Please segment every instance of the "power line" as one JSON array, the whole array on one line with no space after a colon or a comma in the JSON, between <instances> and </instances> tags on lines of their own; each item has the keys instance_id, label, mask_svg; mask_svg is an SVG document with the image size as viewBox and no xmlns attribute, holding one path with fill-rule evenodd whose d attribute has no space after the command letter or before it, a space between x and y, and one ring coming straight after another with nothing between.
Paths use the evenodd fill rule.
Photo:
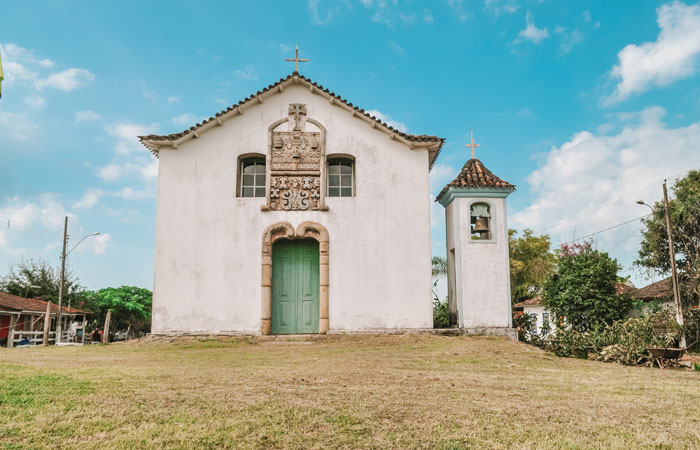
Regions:
<instances>
[{"instance_id":1,"label":"power line","mask_svg":"<svg viewBox=\"0 0 700 450\"><path fill-rule=\"evenodd\" d=\"M622 244L637 233L643 229L644 228L639 228L634 231L626 237L611 248L608 251L610 252Z\"/></svg>"},{"instance_id":2,"label":"power line","mask_svg":"<svg viewBox=\"0 0 700 450\"><path fill-rule=\"evenodd\" d=\"M587 235L564 243L564 244L568 244L582 240L586 239L595 235L611 230L630 223L634 222L652 215L651 213L640 217L626 221L624 222Z\"/></svg>"},{"instance_id":3,"label":"power line","mask_svg":"<svg viewBox=\"0 0 700 450\"><path fill-rule=\"evenodd\" d=\"M10 218L0 218L0 221L7 223L7 227L14 226L19 227L28 231L51 235L56 237L57 233L55 230L51 230L47 228L33 225L29 225Z\"/></svg>"},{"instance_id":4,"label":"power line","mask_svg":"<svg viewBox=\"0 0 700 450\"><path fill-rule=\"evenodd\" d=\"M85 268L79 256L77 251L74 255L75 255L82 269L84 274L92 286L94 290L98 290L95 284L90 277Z\"/></svg>"},{"instance_id":5,"label":"power line","mask_svg":"<svg viewBox=\"0 0 700 450\"><path fill-rule=\"evenodd\" d=\"M58 239L48 237L37 234L34 234L29 232L14 228L8 228L8 231L12 231L18 233L19 233L33 237L43 239L49 241L56 242L60 242L60 240Z\"/></svg>"}]
</instances>

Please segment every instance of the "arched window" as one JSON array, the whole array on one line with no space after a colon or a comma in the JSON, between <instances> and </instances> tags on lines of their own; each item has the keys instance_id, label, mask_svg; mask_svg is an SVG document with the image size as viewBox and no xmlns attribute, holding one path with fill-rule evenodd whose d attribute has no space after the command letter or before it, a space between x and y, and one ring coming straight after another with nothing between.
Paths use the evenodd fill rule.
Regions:
<instances>
[{"instance_id":1,"label":"arched window","mask_svg":"<svg viewBox=\"0 0 700 450\"><path fill-rule=\"evenodd\" d=\"M351 197L355 195L355 186L354 162L351 158L345 157L329 157L327 163L327 175L328 197Z\"/></svg>"},{"instance_id":2,"label":"arched window","mask_svg":"<svg viewBox=\"0 0 700 450\"><path fill-rule=\"evenodd\" d=\"M239 188L238 197L265 197L266 193L266 175L265 158L261 155L247 156L239 158L239 180L238 182Z\"/></svg>"},{"instance_id":3,"label":"arched window","mask_svg":"<svg viewBox=\"0 0 700 450\"><path fill-rule=\"evenodd\" d=\"M473 203L470 208L471 238L473 240L489 240L492 238L491 225L491 218L489 205L485 203Z\"/></svg>"}]
</instances>

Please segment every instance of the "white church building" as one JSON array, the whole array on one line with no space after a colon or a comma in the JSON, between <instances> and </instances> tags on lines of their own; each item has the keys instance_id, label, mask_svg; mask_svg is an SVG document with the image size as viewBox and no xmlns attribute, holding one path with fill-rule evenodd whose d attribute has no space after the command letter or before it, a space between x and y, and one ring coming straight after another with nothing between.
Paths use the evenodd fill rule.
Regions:
<instances>
[{"instance_id":1,"label":"white church building","mask_svg":"<svg viewBox=\"0 0 700 450\"><path fill-rule=\"evenodd\" d=\"M437 136L407 134L395 129L296 71L197 125L177 134L140 136L141 142L159 158L152 327L153 334L314 334L432 329L431 256L429 173L445 141ZM449 296L454 325L464 329L509 334L511 323L505 199L514 188L488 172L478 160L471 159L455 181L447 185L437 200L446 207L449 272Z\"/></svg>"}]
</instances>

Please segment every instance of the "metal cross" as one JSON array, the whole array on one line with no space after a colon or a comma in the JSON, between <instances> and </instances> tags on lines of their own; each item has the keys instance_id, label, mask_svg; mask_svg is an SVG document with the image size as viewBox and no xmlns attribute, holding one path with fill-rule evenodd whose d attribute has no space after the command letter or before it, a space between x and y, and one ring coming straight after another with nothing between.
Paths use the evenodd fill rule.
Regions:
<instances>
[{"instance_id":1,"label":"metal cross","mask_svg":"<svg viewBox=\"0 0 700 450\"><path fill-rule=\"evenodd\" d=\"M480 146L480 144L475 144L474 138L473 135L473 130L471 130L471 140L470 144L466 144L465 147L470 148L471 148L471 159L474 159L475 157L475 148L481 147Z\"/></svg>"},{"instance_id":2,"label":"metal cross","mask_svg":"<svg viewBox=\"0 0 700 450\"><path fill-rule=\"evenodd\" d=\"M298 72L299 68L299 62L307 62L310 60L306 59L300 59L299 56L299 48L297 43L296 48L296 54L295 58L291 59L288 58L284 61L295 62L295 71Z\"/></svg>"}]
</instances>

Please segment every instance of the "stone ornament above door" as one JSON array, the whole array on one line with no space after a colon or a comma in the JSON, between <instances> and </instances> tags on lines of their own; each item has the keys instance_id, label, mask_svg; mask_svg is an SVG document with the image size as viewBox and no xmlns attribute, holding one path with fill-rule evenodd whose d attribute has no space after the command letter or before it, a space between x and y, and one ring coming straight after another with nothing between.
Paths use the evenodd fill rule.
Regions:
<instances>
[{"instance_id":1,"label":"stone ornament above door","mask_svg":"<svg viewBox=\"0 0 700 450\"><path fill-rule=\"evenodd\" d=\"M307 117L306 104L291 103L288 109L288 117L274 123L270 128L269 169L269 186L267 204L262 210L300 211L315 210L325 210L323 186L323 163L325 151L325 129L316 121ZM314 124L321 131L306 131L307 122ZM277 126L288 122L287 131L276 131Z\"/></svg>"}]
</instances>

